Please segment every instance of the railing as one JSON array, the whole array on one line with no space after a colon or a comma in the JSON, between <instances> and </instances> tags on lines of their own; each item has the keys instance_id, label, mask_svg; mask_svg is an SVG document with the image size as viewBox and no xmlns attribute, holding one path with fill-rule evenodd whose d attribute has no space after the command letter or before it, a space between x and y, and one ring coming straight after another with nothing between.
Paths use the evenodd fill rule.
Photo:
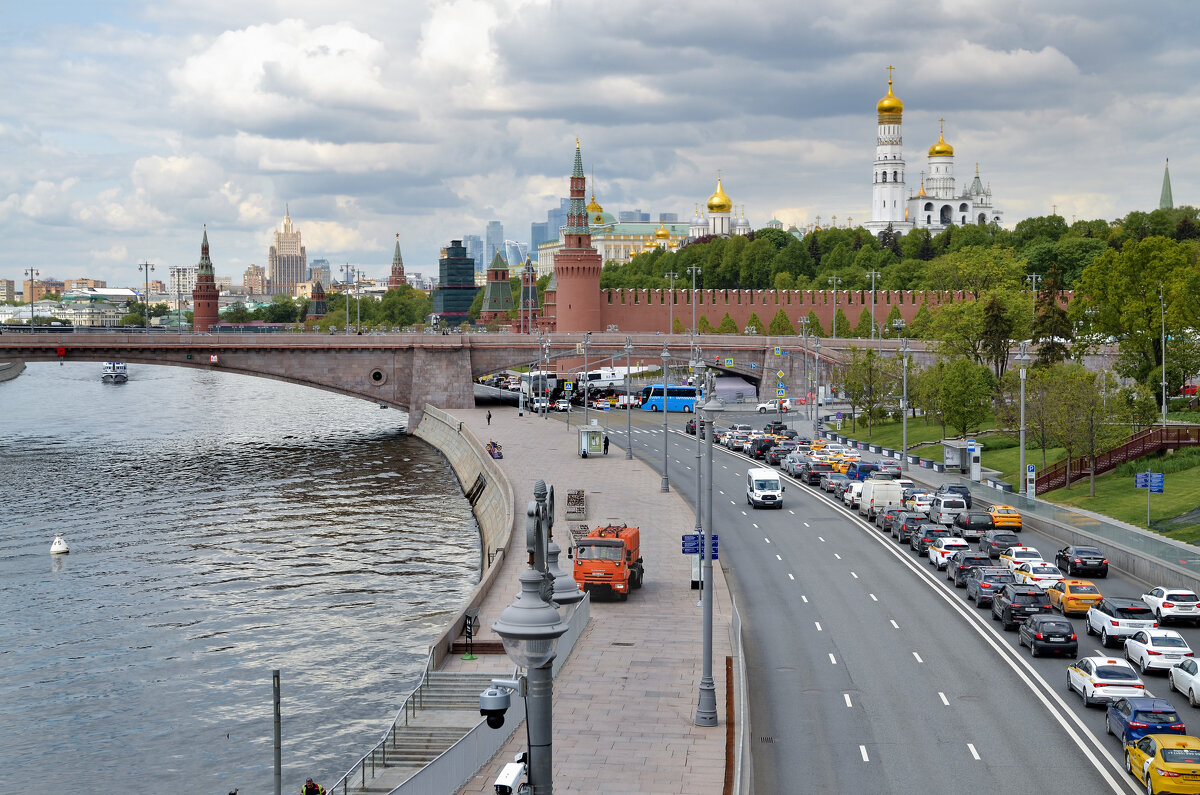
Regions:
<instances>
[{"instance_id":1,"label":"railing","mask_svg":"<svg viewBox=\"0 0 1200 795\"><path fill-rule=\"evenodd\" d=\"M1116 447L1098 454L1091 463L1086 455L1060 460L1047 469L1037 477L1034 494L1041 494L1067 485L1068 462L1071 483L1081 480L1093 470L1098 475L1112 470L1121 464L1159 450L1200 445L1200 425L1175 425L1173 426L1148 428L1132 435Z\"/></svg>"}]
</instances>

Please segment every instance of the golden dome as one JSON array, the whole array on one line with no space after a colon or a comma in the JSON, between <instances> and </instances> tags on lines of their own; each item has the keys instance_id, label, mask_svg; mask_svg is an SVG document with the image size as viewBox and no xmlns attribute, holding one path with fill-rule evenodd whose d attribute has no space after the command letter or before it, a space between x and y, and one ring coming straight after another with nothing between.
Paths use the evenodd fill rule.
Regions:
<instances>
[{"instance_id":1,"label":"golden dome","mask_svg":"<svg viewBox=\"0 0 1200 795\"><path fill-rule=\"evenodd\" d=\"M942 125L939 135L939 141L931 146L928 153L930 157L953 157L954 153L953 147L944 141L944 120L942 120Z\"/></svg>"},{"instance_id":2,"label":"golden dome","mask_svg":"<svg viewBox=\"0 0 1200 795\"><path fill-rule=\"evenodd\" d=\"M656 230L654 237L657 239L670 239L670 233L665 226L665 222Z\"/></svg>"},{"instance_id":3,"label":"golden dome","mask_svg":"<svg viewBox=\"0 0 1200 795\"><path fill-rule=\"evenodd\" d=\"M892 78L889 76L887 95L880 99L877 105L877 112L880 117L880 123L898 121L903 111L903 103L899 98L894 95L892 88Z\"/></svg>"},{"instance_id":4,"label":"golden dome","mask_svg":"<svg viewBox=\"0 0 1200 795\"><path fill-rule=\"evenodd\" d=\"M603 212L602 206L598 204L593 193L591 197L591 202L586 207L586 211L590 214Z\"/></svg>"},{"instance_id":5,"label":"golden dome","mask_svg":"<svg viewBox=\"0 0 1200 795\"><path fill-rule=\"evenodd\" d=\"M707 208L709 212L730 212L733 206L732 201L728 195L723 190L722 183L719 176L717 186L715 191L709 198L707 202Z\"/></svg>"}]
</instances>

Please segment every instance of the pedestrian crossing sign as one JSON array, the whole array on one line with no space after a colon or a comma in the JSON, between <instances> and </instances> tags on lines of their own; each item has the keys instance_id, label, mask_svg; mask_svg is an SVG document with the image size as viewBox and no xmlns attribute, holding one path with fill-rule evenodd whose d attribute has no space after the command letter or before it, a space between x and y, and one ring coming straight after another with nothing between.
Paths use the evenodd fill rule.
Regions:
<instances>
[{"instance_id":1,"label":"pedestrian crossing sign","mask_svg":"<svg viewBox=\"0 0 1200 795\"><path fill-rule=\"evenodd\" d=\"M727 367L731 367L734 366L734 362L733 358L726 358L724 361L724 365Z\"/></svg>"},{"instance_id":2,"label":"pedestrian crossing sign","mask_svg":"<svg viewBox=\"0 0 1200 795\"><path fill-rule=\"evenodd\" d=\"M786 398L786 388L777 388L777 397L782 398Z\"/></svg>"},{"instance_id":3,"label":"pedestrian crossing sign","mask_svg":"<svg viewBox=\"0 0 1200 795\"><path fill-rule=\"evenodd\" d=\"M775 356L776 355L777 356L782 355L782 350L780 346L775 346L773 350Z\"/></svg>"}]
</instances>

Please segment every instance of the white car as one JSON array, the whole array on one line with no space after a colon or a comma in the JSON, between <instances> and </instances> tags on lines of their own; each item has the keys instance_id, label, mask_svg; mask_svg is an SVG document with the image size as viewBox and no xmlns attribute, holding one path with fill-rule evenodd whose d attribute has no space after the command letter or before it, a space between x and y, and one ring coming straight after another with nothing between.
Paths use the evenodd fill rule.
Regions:
<instances>
[{"instance_id":1,"label":"white car","mask_svg":"<svg viewBox=\"0 0 1200 795\"><path fill-rule=\"evenodd\" d=\"M1200 599L1195 592L1187 589L1177 588L1156 587L1142 595L1142 599L1154 612L1161 626L1167 620L1188 620L1194 623L1200 622Z\"/></svg>"},{"instance_id":2,"label":"white car","mask_svg":"<svg viewBox=\"0 0 1200 795\"><path fill-rule=\"evenodd\" d=\"M1125 658L1132 663L1139 665L1143 674L1151 669L1169 670L1188 658L1193 657L1193 652L1183 637L1177 631L1159 629L1155 630L1140 630L1125 640Z\"/></svg>"},{"instance_id":3,"label":"white car","mask_svg":"<svg viewBox=\"0 0 1200 795\"><path fill-rule=\"evenodd\" d=\"M925 492L920 492L911 495L904 502L904 508L909 511L923 514L927 514L933 502L933 494Z\"/></svg>"},{"instance_id":4,"label":"white car","mask_svg":"<svg viewBox=\"0 0 1200 795\"><path fill-rule=\"evenodd\" d=\"M840 455L849 451L851 449L839 443L828 443L822 448L821 453L827 456L836 455L834 454Z\"/></svg>"},{"instance_id":5,"label":"white car","mask_svg":"<svg viewBox=\"0 0 1200 795\"><path fill-rule=\"evenodd\" d=\"M1100 635L1102 646L1119 645L1126 638L1141 630L1156 629L1157 625L1150 608L1139 600L1120 597L1107 597L1092 605L1087 612L1085 627L1088 635Z\"/></svg>"},{"instance_id":6,"label":"white car","mask_svg":"<svg viewBox=\"0 0 1200 795\"><path fill-rule=\"evenodd\" d=\"M842 500L849 508L854 509L858 506L863 487L862 481L854 481L849 484L842 494Z\"/></svg>"},{"instance_id":7,"label":"white car","mask_svg":"<svg viewBox=\"0 0 1200 795\"><path fill-rule=\"evenodd\" d=\"M897 478L893 481L898 485L899 485L902 491L909 488L915 488L915 482L907 478Z\"/></svg>"},{"instance_id":8,"label":"white car","mask_svg":"<svg viewBox=\"0 0 1200 795\"><path fill-rule=\"evenodd\" d=\"M1114 658L1099 656L1092 656L1079 659L1067 668L1067 688L1081 694L1085 706L1101 703L1105 703L1120 697L1143 697L1147 695L1144 684L1132 666L1126 661Z\"/></svg>"},{"instance_id":9,"label":"white car","mask_svg":"<svg viewBox=\"0 0 1200 795\"><path fill-rule=\"evenodd\" d=\"M758 413L763 414L773 411L778 411L781 407L784 412L792 410L791 400L788 398L781 398L757 404L757 409Z\"/></svg>"},{"instance_id":10,"label":"white car","mask_svg":"<svg viewBox=\"0 0 1200 795\"><path fill-rule=\"evenodd\" d=\"M553 407L555 411L566 412L570 410L570 404L569 400L564 399L560 399L555 401Z\"/></svg>"},{"instance_id":11,"label":"white car","mask_svg":"<svg viewBox=\"0 0 1200 795\"><path fill-rule=\"evenodd\" d=\"M953 537L935 539L928 548L927 553L930 563L940 570L946 567L950 559L958 551L970 551L971 546L961 538Z\"/></svg>"},{"instance_id":12,"label":"white car","mask_svg":"<svg viewBox=\"0 0 1200 795\"><path fill-rule=\"evenodd\" d=\"M550 406L549 399L542 397L532 398L531 404L533 411L538 411L544 408L548 410Z\"/></svg>"},{"instance_id":13,"label":"white car","mask_svg":"<svg viewBox=\"0 0 1200 795\"><path fill-rule=\"evenodd\" d=\"M1025 546L1014 546L1006 549L1000 554L998 565L1011 571L1015 571L1017 567L1024 563L1044 562L1040 553L1036 548Z\"/></svg>"},{"instance_id":14,"label":"white car","mask_svg":"<svg viewBox=\"0 0 1200 795\"><path fill-rule=\"evenodd\" d=\"M1176 666L1171 668L1168 673L1169 687L1187 696L1190 704L1194 706L1200 706L1200 665L1194 658L1188 658Z\"/></svg>"},{"instance_id":15,"label":"white car","mask_svg":"<svg viewBox=\"0 0 1200 795\"><path fill-rule=\"evenodd\" d=\"M1064 579L1060 570L1043 561L1021 563L1014 570L1017 583L1036 586L1044 591L1055 583Z\"/></svg>"}]
</instances>

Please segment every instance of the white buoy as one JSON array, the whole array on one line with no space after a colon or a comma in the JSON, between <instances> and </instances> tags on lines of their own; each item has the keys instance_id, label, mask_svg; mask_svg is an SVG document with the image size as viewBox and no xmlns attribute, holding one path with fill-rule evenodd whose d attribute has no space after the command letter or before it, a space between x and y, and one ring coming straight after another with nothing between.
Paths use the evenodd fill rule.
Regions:
<instances>
[{"instance_id":1,"label":"white buoy","mask_svg":"<svg viewBox=\"0 0 1200 795\"><path fill-rule=\"evenodd\" d=\"M51 554L67 554L70 552L67 544L61 536L56 536L53 541L50 550Z\"/></svg>"}]
</instances>

